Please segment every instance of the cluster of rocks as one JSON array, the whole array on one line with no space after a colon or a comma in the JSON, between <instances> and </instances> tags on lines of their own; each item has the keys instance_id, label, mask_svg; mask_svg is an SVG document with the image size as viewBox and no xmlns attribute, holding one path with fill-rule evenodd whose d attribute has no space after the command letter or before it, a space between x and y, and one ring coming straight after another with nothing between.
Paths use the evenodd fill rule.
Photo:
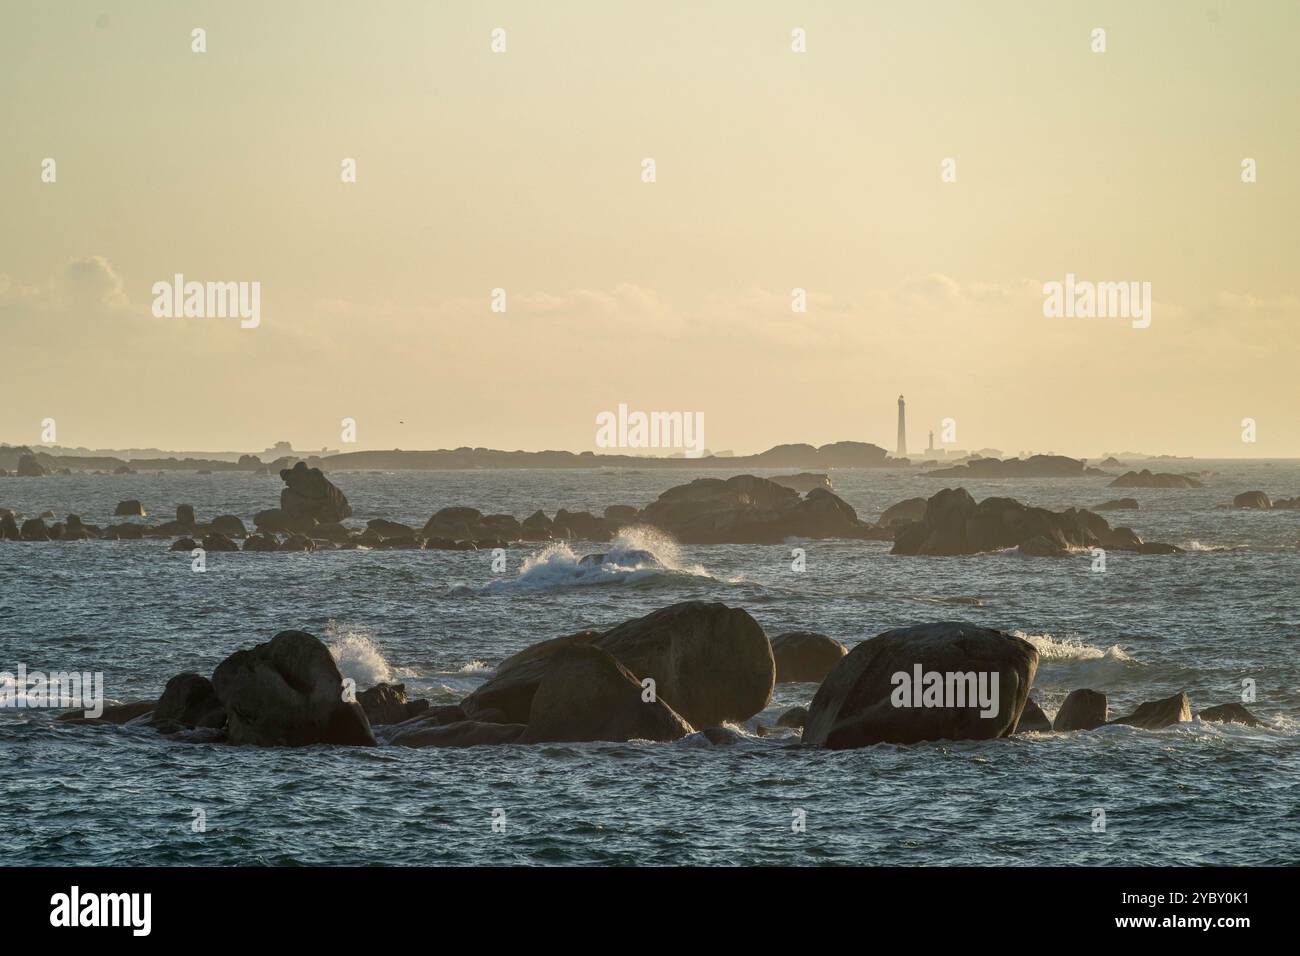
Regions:
<instances>
[{"instance_id":1,"label":"cluster of rocks","mask_svg":"<svg viewBox=\"0 0 1300 956\"><path fill-rule=\"evenodd\" d=\"M197 522L192 505L182 504L177 507L175 520L156 525L127 522L102 526L84 523L80 516L73 514L47 525L45 520L54 518L50 513L20 521L10 509L0 509L0 540L32 542L44 541L119 540L139 540L145 538L169 538L178 535L205 535L204 540L213 540L213 550L223 550L222 544L231 545L230 538L244 536L246 532L242 521L234 515L223 515L206 522ZM138 501L126 501L117 506L115 516L143 516L145 512Z\"/></svg>"},{"instance_id":2,"label":"cluster of rocks","mask_svg":"<svg viewBox=\"0 0 1300 956\"><path fill-rule=\"evenodd\" d=\"M1100 469L1088 467L1086 461L1057 455L1033 455L1023 459L976 458L964 464L928 471L928 477L936 477L970 479L1084 477L1105 475Z\"/></svg>"},{"instance_id":3,"label":"cluster of rocks","mask_svg":"<svg viewBox=\"0 0 1300 956\"><path fill-rule=\"evenodd\" d=\"M1214 706L1194 714L1188 695L1184 691L1159 700L1142 703L1129 714L1112 719L1109 715L1109 703L1106 693L1090 689L1077 689L1068 694L1052 721L1035 705L1036 719L1028 723L1023 717L1017 732L1068 732L1093 730L1106 725L1126 725L1142 729L1155 730L1197 719L1208 722L1239 723L1250 726L1267 726L1240 703L1232 703Z\"/></svg>"},{"instance_id":4,"label":"cluster of rocks","mask_svg":"<svg viewBox=\"0 0 1300 956\"><path fill-rule=\"evenodd\" d=\"M1196 478L1189 475L1168 473L1153 473L1147 468L1140 471L1129 471L1110 482L1108 487L1129 488L1198 488L1203 487L1203 483Z\"/></svg>"},{"instance_id":5,"label":"cluster of rocks","mask_svg":"<svg viewBox=\"0 0 1300 956\"><path fill-rule=\"evenodd\" d=\"M317 638L303 631L283 631L270 641L228 656L209 677L188 671L169 680L160 698L112 706L93 719L72 711L60 720L148 727L182 740L265 746L349 745L456 746L628 740L673 741L698 732L711 743L733 743L739 736L725 725L749 719L767 707L776 681L820 682L811 704L782 713L776 726L802 730L803 743L833 749L945 739L990 739L1028 731L1088 730L1109 723L1156 729L1193 718L1186 694L1142 705L1125 717L1109 719L1106 695L1088 689L1072 692L1052 723L1029 697L1039 658L1032 644L1005 632L960 622L943 622L889 630L849 651L827 636L793 631L771 641L748 612L721 604L695 601L670 606L604 631L584 631L535 644L503 661L491 678L458 704L438 706L408 698L403 684L381 684L352 696L330 652ZM920 673L997 676L990 714L980 710L988 701L945 700L912 707L896 699L897 675ZM1202 712L1201 719L1259 723L1244 707L1227 705Z\"/></svg>"},{"instance_id":6,"label":"cluster of rocks","mask_svg":"<svg viewBox=\"0 0 1300 956\"><path fill-rule=\"evenodd\" d=\"M1010 498L992 497L977 503L965 488L943 490L929 498L919 519L896 525L892 553L904 555L965 555L1014 548L1029 556L1064 556L1074 549L1100 548L1146 554L1168 554L1181 552L1176 546L1146 542L1129 527L1112 528L1102 516L1088 510L1071 508L1060 512L1029 506Z\"/></svg>"},{"instance_id":7,"label":"cluster of rocks","mask_svg":"<svg viewBox=\"0 0 1300 956\"><path fill-rule=\"evenodd\" d=\"M1264 510L1300 510L1300 497L1272 499L1263 491L1250 491L1236 495L1232 503L1232 507Z\"/></svg>"}]
</instances>

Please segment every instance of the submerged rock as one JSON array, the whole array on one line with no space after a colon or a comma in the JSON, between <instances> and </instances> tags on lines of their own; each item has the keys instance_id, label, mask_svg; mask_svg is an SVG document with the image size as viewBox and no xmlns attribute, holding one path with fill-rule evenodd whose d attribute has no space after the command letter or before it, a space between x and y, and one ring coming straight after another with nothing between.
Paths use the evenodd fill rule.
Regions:
<instances>
[{"instance_id":1,"label":"submerged rock","mask_svg":"<svg viewBox=\"0 0 1300 956\"><path fill-rule=\"evenodd\" d=\"M889 630L856 646L825 678L810 707L803 742L833 749L860 747L882 742L905 743L945 739L990 739L1011 735L1018 725L1037 667L1038 655L1032 644L1007 633L960 622L941 622Z\"/></svg>"},{"instance_id":2,"label":"submerged rock","mask_svg":"<svg viewBox=\"0 0 1300 956\"><path fill-rule=\"evenodd\" d=\"M390 741L393 745L411 747L460 747L505 745L517 742L526 729L522 724L489 723L476 721L462 721L439 726L427 726L397 735Z\"/></svg>"},{"instance_id":3,"label":"submerged rock","mask_svg":"<svg viewBox=\"0 0 1300 956\"><path fill-rule=\"evenodd\" d=\"M240 550L238 545L223 534L214 532L205 535L202 542L202 546L205 551L214 552L236 552Z\"/></svg>"},{"instance_id":4,"label":"submerged rock","mask_svg":"<svg viewBox=\"0 0 1300 956\"><path fill-rule=\"evenodd\" d=\"M558 650L546 660L545 671L533 698L527 728L519 738L520 743L557 742L650 740L659 741L676 740L692 732L692 727L661 699L651 698L637 677L605 651L592 646L570 646Z\"/></svg>"},{"instance_id":5,"label":"submerged rock","mask_svg":"<svg viewBox=\"0 0 1300 956\"><path fill-rule=\"evenodd\" d=\"M1267 494L1261 491L1250 491L1236 495L1233 500L1233 506L1237 508L1248 508L1264 510L1268 510L1273 507L1273 503Z\"/></svg>"},{"instance_id":6,"label":"submerged rock","mask_svg":"<svg viewBox=\"0 0 1300 956\"><path fill-rule=\"evenodd\" d=\"M235 652L216 668L212 680L217 696L229 716L228 731L230 743L266 746L304 746L314 744L375 745L375 739L361 704L343 700L343 679L327 647L307 632L289 630L254 648Z\"/></svg>"},{"instance_id":7,"label":"submerged rock","mask_svg":"<svg viewBox=\"0 0 1300 956\"><path fill-rule=\"evenodd\" d=\"M789 632L772 639L772 649L775 662L777 683L798 682L820 682L847 652L847 647L824 635L812 632Z\"/></svg>"},{"instance_id":8,"label":"submerged rock","mask_svg":"<svg viewBox=\"0 0 1300 956\"><path fill-rule=\"evenodd\" d=\"M1108 722L1108 702L1106 694L1090 689L1076 689L1068 695L1056 715L1053 727L1058 732L1089 730L1102 726Z\"/></svg>"},{"instance_id":9,"label":"submerged rock","mask_svg":"<svg viewBox=\"0 0 1300 956\"><path fill-rule=\"evenodd\" d=\"M802 730L806 723L808 715L807 707L797 706L784 711L778 718L775 726L798 729Z\"/></svg>"},{"instance_id":10,"label":"submerged rock","mask_svg":"<svg viewBox=\"0 0 1300 956\"><path fill-rule=\"evenodd\" d=\"M1189 698L1186 693L1179 693L1168 698L1140 704L1134 712L1126 716L1112 720L1110 724L1126 725L1151 730L1161 729L1178 723L1192 721L1192 716Z\"/></svg>"},{"instance_id":11,"label":"submerged rock","mask_svg":"<svg viewBox=\"0 0 1300 956\"><path fill-rule=\"evenodd\" d=\"M1212 722L1239 723L1252 727L1267 726L1264 722L1255 717L1242 703L1230 703L1211 707L1198 713L1199 720Z\"/></svg>"}]
</instances>

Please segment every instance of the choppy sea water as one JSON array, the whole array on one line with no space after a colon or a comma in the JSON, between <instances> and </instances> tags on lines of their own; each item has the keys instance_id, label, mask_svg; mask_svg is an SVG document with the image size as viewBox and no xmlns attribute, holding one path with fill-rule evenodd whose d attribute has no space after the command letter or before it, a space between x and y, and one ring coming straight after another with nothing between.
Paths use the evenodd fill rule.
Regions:
<instances>
[{"instance_id":1,"label":"choppy sea water","mask_svg":"<svg viewBox=\"0 0 1300 956\"><path fill-rule=\"evenodd\" d=\"M640 534L618 543L511 549L505 574L492 573L490 552L354 551L276 554L209 554L206 574L192 573L189 554L167 552L167 540L0 544L0 669L103 671L110 700L157 696L170 675L189 670L209 673L226 655L294 627L320 635L360 687L391 679L440 704L459 701L505 657L538 640L622 621L681 600L711 599L747 609L772 636L793 628L821 631L851 646L893 626L954 618L1023 633L1041 651L1034 696L1051 716L1069 690L1086 686L1109 693L1112 714L1185 689L1197 709L1240 699L1242 679L1254 679L1258 701L1249 706L1271 729L1194 723L1155 733L1116 726L1089 733L827 752L802 747L795 735L756 736L786 708L811 701L815 685L779 684L769 708L740 728L747 738L727 748L701 742L484 747L266 750L171 742L144 731L56 724L50 710L0 709L0 864L1082 864L1297 864L1300 854L1300 513L1223 509L1235 493L1260 488L1274 497L1300 495L1300 462L1162 462L1157 471L1212 470L1201 490L1110 490L1107 478L964 482L977 499L998 494L1057 509L1135 496L1141 511L1106 513L1110 522L1189 549L1177 556L1108 555L1104 574L1084 554L1054 561L1001 553L959 558L890 557L888 542L789 542L784 545L688 547ZM601 511L607 504L646 504L667 488L709 470L333 473L362 525L375 516L421 525L437 508L462 504L523 517L537 508ZM169 520L177 503L193 503L201 521L226 512L245 518L277 501L281 481L244 475L145 474L0 479L0 506L107 524L118 500L139 497L154 520ZM833 471L834 490L870 520L891 503L957 483L904 472ZM654 553L617 571L578 566L580 555L615 548ZM806 572L790 570L794 547L806 549ZM1106 811L1106 832L1093 831L1095 807ZM806 812L806 832L792 830L795 810ZM505 832L493 832L493 811L504 810ZM194 810L204 811L206 831L193 832Z\"/></svg>"}]
</instances>

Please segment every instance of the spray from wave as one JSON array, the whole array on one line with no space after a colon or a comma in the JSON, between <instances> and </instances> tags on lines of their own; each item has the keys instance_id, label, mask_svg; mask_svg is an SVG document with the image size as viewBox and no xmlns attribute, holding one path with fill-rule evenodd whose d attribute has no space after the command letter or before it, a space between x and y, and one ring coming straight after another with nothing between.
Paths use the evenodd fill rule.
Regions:
<instances>
[{"instance_id":1,"label":"spray from wave","mask_svg":"<svg viewBox=\"0 0 1300 956\"><path fill-rule=\"evenodd\" d=\"M392 667L364 628L345 627L330 619L325 628L325 639L329 650L344 678L352 678L360 689L368 688L380 683L413 676L413 672Z\"/></svg>"},{"instance_id":2,"label":"spray from wave","mask_svg":"<svg viewBox=\"0 0 1300 956\"><path fill-rule=\"evenodd\" d=\"M1106 661L1130 662L1134 660L1117 644L1104 649L1073 638L1058 639L1050 634L1033 635L1017 630L1011 632L1013 636L1021 638L1032 644L1038 652L1041 662Z\"/></svg>"},{"instance_id":3,"label":"spray from wave","mask_svg":"<svg viewBox=\"0 0 1300 956\"><path fill-rule=\"evenodd\" d=\"M552 544L527 558L516 579L492 582L482 589L486 593L517 590L545 590L581 586L613 584L636 584L688 577L714 580L700 565L685 566L682 562L680 550L675 540L657 529L645 526L624 527L604 552L578 556L567 543Z\"/></svg>"}]
</instances>

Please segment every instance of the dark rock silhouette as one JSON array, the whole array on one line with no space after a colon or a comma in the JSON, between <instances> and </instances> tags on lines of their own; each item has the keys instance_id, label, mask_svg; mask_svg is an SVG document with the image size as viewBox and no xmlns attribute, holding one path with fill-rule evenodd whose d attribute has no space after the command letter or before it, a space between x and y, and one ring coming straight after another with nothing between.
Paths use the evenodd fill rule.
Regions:
<instances>
[{"instance_id":1,"label":"dark rock silhouette","mask_svg":"<svg viewBox=\"0 0 1300 956\"><path fill-rule=\"evenodd\" d=\"M1130 471L1110 482L1109 487L1128 488L1197 488L1202 487L1202 483L1197 479L1190 476L1166 473L1153 473L1147 468L1140 471Z\"/></svg>"},{"instance_id":2,"label":"dark rock silhouette","mask_svg":"<svg viewBox=\"0 0 1300 956\"><path fill-rule=\"evenodd\" d=\"M1192 720L1190 702L1186 693L1179 693L1168 698L1140 704L1133 713L1110 721L1110 724L1127 725L1152 730L1164 728L1178 723Z\"/></svg>"},{"instance_id":3,"label":"dark rock silhouette","mask_svg":"<svg viewBox=\"0 0 1300 956\"><path fill-rule=\"evenodd\" d=\"M810 706L803 742L833 749L855 748L883 742L906 743L945 739L991 739L1014 733L1036 671L1039 655L1030 643L1003 632L960 622L941 622L889 630L856 646L825 678ZM897 675L913 678L919 665L922 674L937 672L946 683L953 674L953 696L938 706L915 706ZM966 706L958 706L957 688L972 692L971 681L958 679L956 675L967 675L977 684L981 673L990 696L996 674L997 700L993 715L985 717L978 702L965 697ZM895 706L896 692L907 700L907 706Z\"/></svg>"},{"instance_id":4,"label":"dark rock silhouette","mask_svg":"<svg viewBox=\"0 0 1300 956\"><path fill-rule=\"evenodd\" d=\"M118 503L114 511L114 516L137 517L142 517L146 516L146 512L140 501L133 499L128 499Z\"/></svg>"},{"instance_id":5,"label":"dark rock silhouette","mask_svg":"<svg viewBox=\"0 0 1300 956\"><path fill-rule=\"evenodd\" d=\"M281 493L281 508L293 521L310 518L323 523L336 523L352 515L352 509L345 495L327 479L319 468L310 468L301 460L291 468L281 470L280 476L287 486Z\"/></svg>"},{"instance_id":6,"label":"dark rock silhouette","mask_svg":"<svg viewBox=\"0 0 1300 956\"><path fill-rule=\"evenodd\" d=\"M1264 510L1268 510L1273 507L1273 503L1267 494L1261 491L1250 491L1236 495L1233 499L1232 505L1237 508L1248 508Z\"/></svg>"},{"instance_id":7,"label":"dark rock silhouette","mask_svg":"<svg viewBox=\"0 0 1300 956\"><path fill-rule=\"evenodd\" d=\"M1107 501L1093 507L1092 511L1125 510L1139 510L1139 502L1133 498L1121 498Z\"/></svg>"},{"instance_id":8,"label":"dark rock silhouette","mask_svg":"<svg viewBox=\"0 0 1300 956\"><path fill-rule=\"evenodd\" d=\"M690 544L751 543L779 543L790 537L866 539L876 536L874 527L859 520L853 509L841 499L825 489L815 489L802 498L793 490L752 475L740 475L729 479L703 478L670 489L641 511L641 520L668 532L682 542Z\"/></svg>"},{"instance_id":9,"label":"dark rock silhouette","mask_svg":"<svg viewBox=\"0 0 1300 956\"><path fill-rule=\"evenodd\" d=\"M185 552L192 551L200 546L191 538L183 537L178 539L170 546L169 550L176 552Z\"/></svg>"},{"instance_id":10,"label":"dark rock silhouette","mask_svg":"<svg viewBox=\"0 0 1300 956\"><path fill-rule=\"evenodd\" d=\"M199 727L218 729L225 725L227 717L210 679L196 673L183 673L170 679L152 712L150 723L164 733L170 733L185 729Z\"/></svg>"},{"instance_id":11,"label":"dark rock silhouette","mask_svg":"<svg viewBox=\"0 0 1300 956\"><path fill-rule=\"evenodd\" d=\"M214 552L236 552L240 550L239 546L229 538L222 534L214 532L204 536L202 540L202 547L205 551Z\"/></svg>"},{"instance_id":12,"label":"dark rock silhouette","mask_svg":"<svg viewBox=\"0 0 1300 956\"><path fill-rule=\"evenodd\" d=\"M44 522L41 518L33 518L23 521L20 530L20 540L27 542L51 540L49 531Z\"/></svg>"},{"instance_id":13,"label":"dark rock silhouette","mask_svg":"<svg viewBox=\"0 0 1300 956\"><path fill-rule=\"evenodd\" d=\"M1249 726L1267 726L1264 722L1255 717L1242 703L1229 703L1211 707L1199 712L1198 716L1201 721L1232 723L1239 723Z\"/></svg>"},{"instance_id":14,"label":"dark rock silhouette","mask_svg":"<svg viewBox=\"0 0 1300 956\"><path fill-rule=\"evenodd\" d=\"M264 532L251 535L244 540L243 551L250 552L268 553L280 550L280 543L277 537L269 533Z\"/></svg>"},{"instance_id":15,"label":"dark rock silhouette","mask_svg":"<svg viewBox=\"0 0 1300 956\"><path fill-rule=\"evenodd\" d=\"M1104 518L1092 512L1071 508L1059 513L1025 505L1010 498L988 498L977 504L964 488L942 490L930 498L923 519L897 528L892 553L907 555L963 555L1023 546L1040 537L1022 553L1056 555L1058 551L1098 547L1142 553L1175 553L1180 550L1171 545L1144 542L1129 528L1112 529Z\"/></svg>"},{"instance_id":16,"label":"dark rock silhouette","mask_svg":"<svg viewBox=\"0 0 1300 956\"><path fill-rule=\"evenodd\" d=\"M522 743L555 742L650 740L659 741L676 740L692 732L692 728L660 698L646 699L649 693L637 677L605 651L593 646L570 646L558 650L547 659L544 673L532 701L527 728L518 740Z\"/></svg>"},{"instance_id":17,"label":"dark rock silhouette","mask_svg":"<svg viewBox=\"0 0 1300 956\"><path fill-rule=\"evenodd\" d=\"M17 465L16 473L18 477L39 477L44 476L49 473L44 466L40 465L34 455L28 454L24 454L19 457Z\"/></svg>"},{"instance_id":18,"label":"dark rock silhouette","mask_svg":"<svg viewBox=\"0 0 1300 956\"><path fill-rule=\"evenodd\" d=\"M919 497L904 500L892 505L883 512L877 522L879 526L886 527L904 524L921 520L925 513L927 505L927 499Z\"/></svg>"},{"instance_id":19,"label":"dark rock silhouette","mask_svg":"<svg viewBox=\"0 0 1300 956\"><path fill-rule=\"evenodd\" d=\"M821 474L805 472L791 475L775 476L769 479L779 485L792 489L801 494L816 489L832 490L832 484L830 478L825 474Z\"/></svg>"},{"instance_id":20,"label":"dark rock silhouette","mask_svg":"<svg viewBox=\"0 0 1300 956\"><path fill-rule=\"evenodd\" d=\"M517 742L526 729L523 724L509 724L474 721L463 721L442 725L432 725L402 733L391 739L394 745L410 747L465 747L491 745L503 745Z\"/></svg>"},{"instance_id":21,"label":"dark rock silhouette","mask_svg":"<svg viewBox=\"0 0 1300 956\"><path fill-rule=\"evenodd\" d=\"M777 683L792 682L820 682L848 651L843 645L824 635L812 632L789 632L772 639L772 649L776 667L776 679Z\"/></svg>"},{"instance_id":22,"label":"dark rock silhouette","mask_svg":"<svg viewBox=\"0 0 1300 956\"><path fill-rule=\"evenodd\" d=\"M423 713L429 709L429 701L424 699L408 700L404 684L381 683L358 694L357 701L363 708L372 727L383 725L397 724Z\"/></svg>"},{"instance_id":23,"label":"dark rock silhouette","mask_svg":"<svg viewBox=\"0 0 1300 956\"><path fill-rule=\"evenodd\" d=\"M1107 723L1109 713L1107 696L1103 693L1088 689L1076 689L1067 696L1056 716L1053 727L1055 731L1063 732L1095 729Z\"/></svg>"},{"instance_id":24,"label":"dark rock silhouette","mask_svg":"<svg viewBox=\"0 0 1300 956\"><path fill-rule=\"evenodd\" d=\"M1104 473L1098 469L1087 467L1085 461L1057 455L1034 455L1024 459L1017 458L1001 460L994 458L978 458L963 464L927 472L927 477L970 479L995 478L1040 478L1096 476Z\"/></svg>"},{"instance_id":25,"label":"dark rock silhouette","mask_svg":"<svg viewBox=\"0 0 1300 956\"><path fill-rule=\"evenodd\" d=\"M375 739L360 703L344 701L343 680L330 653L318 639L304 631L283 631L269 642L233 654L216 667L212 681L217 696L228 715L228 742L264 746L304 746L314 744L375 745Z\"/></svg>"},{"instance_id":26,"label":"dark rock silhouette","mask_svg":"<svg viewBox=\"0 0 1300 956\"><path fill-rule=\"evenodd\" d=\"M776 726L798 729L802 730L805 726L808 714L807 708L800 706L796 706L783 712L777 719Z\"/></svg>"},{"instance_id":27,"label":"dark rock silhouette","mask_svg":"<svg viewBox=\"0 0 1300 956\"><path fill-rule=\"evenodd\" d=\"M1053 726L1037 703L1031 698L1027 698L1018 723L1015 733L1044 733L1053 731Z\"/></svg>"}]
</instances>

